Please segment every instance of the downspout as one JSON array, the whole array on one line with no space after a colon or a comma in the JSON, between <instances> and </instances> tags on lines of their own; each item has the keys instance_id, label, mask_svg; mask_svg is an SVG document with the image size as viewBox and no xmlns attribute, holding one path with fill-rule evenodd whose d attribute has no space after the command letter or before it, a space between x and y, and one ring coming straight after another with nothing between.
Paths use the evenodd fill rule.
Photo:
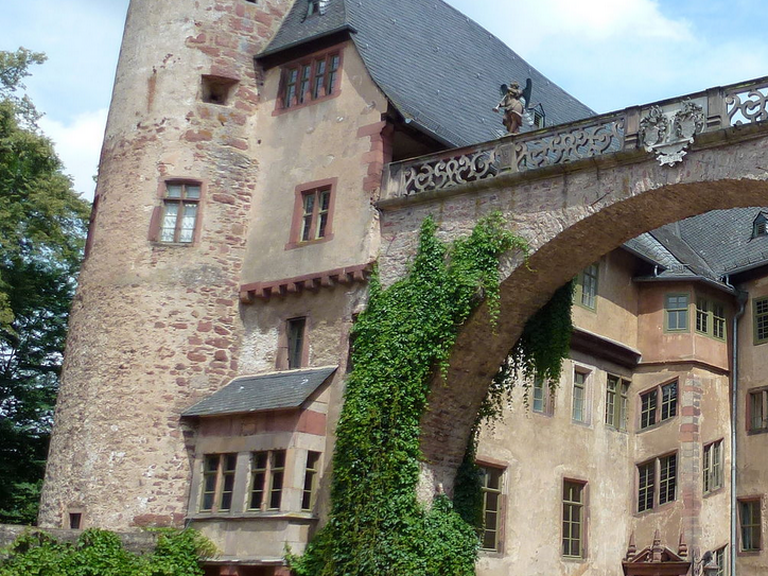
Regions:
<instances>
[{"instance_id":1,"label":"downspout","mask_svg":"<svg viewBox=\"0 0 768 576\"><path fill-rule=\"evenodd\" d=\"M731 483L730 492L730 526L731 530L730 541L730 565L729 576L736 576L736 565L738 538L737 509L737 445L738 385L739 378L738 363L738 324L745 311L748 293L737 289L737 300L739 308L732 321L732 386L731 409L731 460L730 479ZM725 284L733 288L729 281L728 275L725 279Z\"/></svg>"}]
</instances>

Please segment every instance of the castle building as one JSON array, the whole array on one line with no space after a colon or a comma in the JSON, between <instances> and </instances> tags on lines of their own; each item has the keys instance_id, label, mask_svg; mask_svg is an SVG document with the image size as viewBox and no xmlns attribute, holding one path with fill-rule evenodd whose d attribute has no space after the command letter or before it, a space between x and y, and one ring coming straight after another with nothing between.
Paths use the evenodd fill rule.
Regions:
<instances>
[{"instance_id":1,"label":"castle building","mask_svg":"<svg viewBox=\"0 0 768 576\"><path fill-rule=\"evenodd\" d=\"M481 27L440 0L216 0L171 2L131 0L104 142L85 261L73 309L39 520L43 527L101 527L118 530L191 525L211 537L223 553L206 567L210 574L283 575L285 545L300 553L327 512L331 454L349 360L351 324L366 302L368 277L382 247L376 206L386 163L494 139L505 134L496 107L502 82L525 82L530 130L587 118L594 112L563 91ZM477 573L621 574L622 562L642 557L628 543L675 545L668 557L693 559L710 550L725 573L733 551L747 571L767 566L762 544L764 470L759 456L768 426L768 386L763 387L761 345L768 342L767 211L757 208L711 213L644 234L607 254L577 277L572 353L553 392L545 381L521 387L505 419L483 430L477 458L484 471L485 528ZM738 550L732 550L731 517L735 513Z\"/></svg>"}]
</instances>

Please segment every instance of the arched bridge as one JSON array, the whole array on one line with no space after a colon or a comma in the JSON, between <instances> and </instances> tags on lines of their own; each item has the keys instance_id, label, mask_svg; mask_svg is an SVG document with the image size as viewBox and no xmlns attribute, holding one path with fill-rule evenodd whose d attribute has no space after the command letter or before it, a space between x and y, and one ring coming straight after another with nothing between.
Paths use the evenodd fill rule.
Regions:
<instances>
[{"instance_id":1,"label":"arched bridge","mask_svg":"<svg viewBox=\"0 0 768 576\"><path fill-rule=\"evenodd\" d=\"M530 242L531 250L528 266L521 266L520 260L505 262L501 290L501 317L495 333L491 332L485 310L479 309L463 328L452 356L446 384L433 386L429 409L422 422L422 447L426 461L422 489L427 497L439 482L450 492L455 470L462 457L468 433L490 380L529 318L561 286L589 264L627 240L662 225L712 210L768 204L768 77L750 81L589 118L585 120L389 165L380 200L382 239L380 266L383 280L398 278L415 250L419 224L430 213L436 218L441 236L447 240L468 233L478 219L492 211L501 211L512 229Z\"/></svg>"}]
</instances>

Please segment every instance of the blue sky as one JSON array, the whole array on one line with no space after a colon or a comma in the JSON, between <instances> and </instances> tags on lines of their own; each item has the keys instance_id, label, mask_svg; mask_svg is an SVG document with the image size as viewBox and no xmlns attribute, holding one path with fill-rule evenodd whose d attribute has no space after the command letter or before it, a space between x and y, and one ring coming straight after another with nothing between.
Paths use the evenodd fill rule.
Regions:
<instances>
[{"instance_id":1,"label":"blue sky","mask_svg":"<svg viewBox=\"0 0 768 576\"><path fill-rule=\"evenodd\" d=\"M541 72L600 113L768 74L768 15L762 0L530 0L447 0L451 4L497 35ZM28 91L39 110L46 114L40 126L55 142L68 174L74 177L76 190L91 198L106 117L128 0L16 0L6 2L0 15L0 27L3 31L0 50L14 50L20 46L48 53L49 61L33 69L34 76L27 81Z\"/></svg>"}]
</instances>

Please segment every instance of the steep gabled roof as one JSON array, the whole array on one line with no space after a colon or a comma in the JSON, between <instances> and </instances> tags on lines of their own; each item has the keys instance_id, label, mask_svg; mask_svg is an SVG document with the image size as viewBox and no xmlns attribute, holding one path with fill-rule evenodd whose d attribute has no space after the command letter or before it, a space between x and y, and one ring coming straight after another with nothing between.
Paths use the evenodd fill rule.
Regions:
<instances>
[{"instance_id":1,"label":"steep gabled roof","mask_svg":"<svg viewBox=\"0 0 768 576\"><path fill-rule=\"evenodd\" d=\"M560 124L594 115L593 111L550 81L497 38L467 17L441 0L327 0L324 14L307 15L307 0L297 0L274 38L258 58L270 55L341 30L348 30L371 76L393 105L412 125L449 145L460 146L491 140L502 134L501 115L492 111L501 98L500 85L515 80L523 84L530 77L533 83L532 104L542 103L548 125Z\"/></svg>"}]
</instances>

